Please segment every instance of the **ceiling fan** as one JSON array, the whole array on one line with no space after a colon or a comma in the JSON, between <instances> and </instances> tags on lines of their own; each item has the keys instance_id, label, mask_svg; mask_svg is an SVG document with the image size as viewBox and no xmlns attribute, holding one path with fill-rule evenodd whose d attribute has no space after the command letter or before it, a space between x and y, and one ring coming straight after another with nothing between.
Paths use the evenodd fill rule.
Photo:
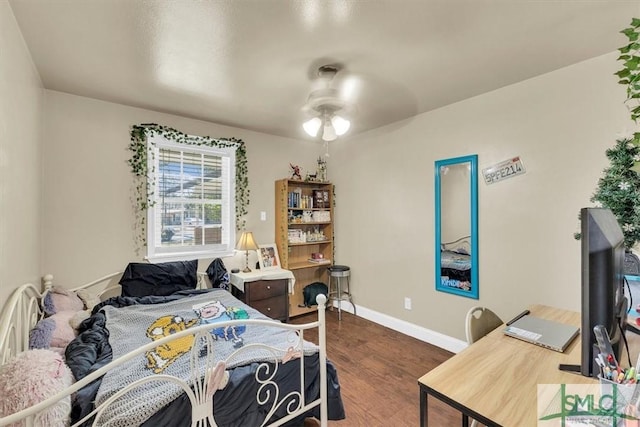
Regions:
<instances>
[{"instance_id":1,"label":"ceiling fan","mask_svg":"<svg viewBox=\"0 0 640 427\"><path fill-rule=\"evenodd\" d=\"M313 137L319 136L324 142L329 142L346 133L349 129L351 123L344 115L349 107L349 104L339 96L338 90L332 86L332 82L335 76L340 69L339 65L324 65L319 67L318 72L318 78L314 83L314 88L308 97L307 101L302 110L313 117L303 123L303 128L307 134Z\"/></svg>"}]
</instances>

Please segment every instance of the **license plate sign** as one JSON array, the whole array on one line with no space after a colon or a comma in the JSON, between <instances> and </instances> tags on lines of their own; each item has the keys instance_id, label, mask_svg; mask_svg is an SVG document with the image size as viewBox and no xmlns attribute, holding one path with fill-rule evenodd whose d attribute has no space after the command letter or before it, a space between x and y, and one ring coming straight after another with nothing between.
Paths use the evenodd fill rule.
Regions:
<instances>
[{"instance_id":1,"label":"license plate sign","mask_svg":"<svg viewBox=\"0 0 640 427\"><path fill-rule=\"evenodd\" d=\"M500 181L517 176L526 172L521 160L518 156L502 162L482 170L483 176L486 184L493 184Z\"/></svg>"}]
</instances>

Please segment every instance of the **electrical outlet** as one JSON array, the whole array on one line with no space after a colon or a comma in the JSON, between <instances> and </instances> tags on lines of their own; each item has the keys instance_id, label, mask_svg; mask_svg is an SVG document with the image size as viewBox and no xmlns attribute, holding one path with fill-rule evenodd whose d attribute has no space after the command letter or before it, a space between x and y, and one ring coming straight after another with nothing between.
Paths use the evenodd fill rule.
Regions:
<instances>
[{"instance_id":1,"label":"electrical outlet","mask_svg":"<svg viewBox=\"0 0 640 427\"><path fill-rule=\"evenodd\" d=\"M407 310L411 310L411 298L407 297L405 297L404 300L404 308Z\"/></svg>"},{"instance_id":2,"label":"electrical outlet","mask_svg":"<svg viewBox=\"0 0 640 427\"><path fill-rule=\"evenodd\" d=\"M266 213L265 211L261 211L260 214L260 220L262 221L266 221L267 217L266 218Z\"/></svg>"}]
</instances>

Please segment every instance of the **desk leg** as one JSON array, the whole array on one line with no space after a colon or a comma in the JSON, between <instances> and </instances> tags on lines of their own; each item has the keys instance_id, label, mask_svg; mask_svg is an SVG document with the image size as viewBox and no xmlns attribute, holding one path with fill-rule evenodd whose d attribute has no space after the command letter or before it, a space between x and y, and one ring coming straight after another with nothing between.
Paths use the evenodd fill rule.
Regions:
<instances>
[{"instance_id":1,"label":"desk leg","mask_svg":"<svg viewBox=\"0 0 640 427\"><path fill-rule=\"evenodd\" d=\"M462 427L469 427L469 420L468 416L463 413L462 416Z\"/></svg>"},{"instance_id":2,"label":"desk leg","mask_svg":"<svg viewBox=\"0 0 640 427\"><path fill-rule=\"evenodd\" d=\"M427 427L428 425L428 416L427 401L428 395L423 387L420 387L420 427Z\"/></svg>"}]
</instances>

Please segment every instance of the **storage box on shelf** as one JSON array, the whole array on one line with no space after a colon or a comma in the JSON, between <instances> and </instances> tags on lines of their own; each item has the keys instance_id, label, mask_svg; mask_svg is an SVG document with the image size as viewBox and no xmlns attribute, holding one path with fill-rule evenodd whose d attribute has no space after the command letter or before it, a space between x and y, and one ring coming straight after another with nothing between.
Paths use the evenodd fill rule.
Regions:
<instances>
[{"instance_id":1,"label":"storage box on shelf","mask_svg":"<svg viewBox=\"0 0 640 427\"><path fill-rule=\"evenodd\" d=\"M294 316L313 311L313 307L303 307L303 287L317 281L329 284L327 266L333 263L333 187L332 183L282 179L275 182L275 209L276 243L280 255L282 267L292 271L296 279L293 293L289 299L289 315Z\"/></svg>"}]
</instances>

